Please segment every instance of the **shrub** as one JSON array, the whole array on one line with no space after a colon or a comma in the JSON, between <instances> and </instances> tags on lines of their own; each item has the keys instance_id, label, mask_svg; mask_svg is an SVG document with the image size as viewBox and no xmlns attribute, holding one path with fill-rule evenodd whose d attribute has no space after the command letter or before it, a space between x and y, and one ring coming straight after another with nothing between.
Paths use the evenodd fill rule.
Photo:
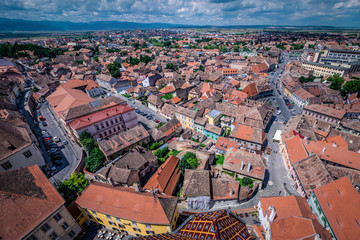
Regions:
<instances>
[{"instance_id":1,"label":"shrub","mask_svg":"<svg viewBox=\"0 0 360 240\"><path fill-rule=\"evenodd\" d=\"M161 144L158 142L156 142L152 144L149 149L152 150L154 150L158 148Z\"/></svg>"}]
</instances>

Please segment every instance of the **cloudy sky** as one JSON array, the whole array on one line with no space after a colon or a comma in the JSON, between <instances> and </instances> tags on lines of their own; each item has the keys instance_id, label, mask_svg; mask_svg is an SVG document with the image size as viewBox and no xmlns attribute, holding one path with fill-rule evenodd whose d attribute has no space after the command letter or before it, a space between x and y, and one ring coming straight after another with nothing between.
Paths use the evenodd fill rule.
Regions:
<instances>
[{"instance_id":1,"label":"cloudy sky","mask_svg":"<svg viewBox=\"0 0 360 240\"><path fill-rule=\"evenodd\" d=\"M0 0L0 17L33 20L49 20L83 22L102 20L109 20L139 22L153 22L204 25L251 25L255 24L272 25L315 25L360 27L360 0L239 0Z\"/></svg>"}]
</instances>

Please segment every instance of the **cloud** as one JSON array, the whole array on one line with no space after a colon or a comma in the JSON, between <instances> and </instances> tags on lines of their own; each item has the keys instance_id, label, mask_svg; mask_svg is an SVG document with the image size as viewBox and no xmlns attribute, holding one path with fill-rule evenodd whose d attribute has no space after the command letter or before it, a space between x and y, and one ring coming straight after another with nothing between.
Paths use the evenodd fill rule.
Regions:
<instances>
[{"instance_id":1,"label":"cloud","mask_svg":"<svg viewBox=\"0 0 360 240\"><path fill-rule=\"evenodd\" d=\"M144 22L148 23L153 22L175 23L197 25L247 25L251 24L266 25L322 25L345 26L360 26L359 18L360 16L360 0L349 0L345 1L335 0L217 0L15 0L0 0L0 16L4 18L18 18L30 20L56 20L80 22L111 20L121 21Z\"/></svg>"}]
</instances>

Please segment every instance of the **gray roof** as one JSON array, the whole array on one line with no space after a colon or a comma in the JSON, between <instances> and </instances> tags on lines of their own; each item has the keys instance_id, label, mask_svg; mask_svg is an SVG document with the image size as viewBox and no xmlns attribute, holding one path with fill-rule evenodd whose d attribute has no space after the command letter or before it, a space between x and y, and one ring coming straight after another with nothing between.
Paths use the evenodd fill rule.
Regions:
<instances>
[{"instance_id":1,"label":"gray roof","mask_svg":"<svg viewBox=\"0 0 360 240\"><path fill-rule=\"evenodd\" d=\"M216 118L221 115L221 112L215 109L211 110L207 115L208 116L215 119Z\"/></svg>"},{"instance_id":2,"label":"gray roof","mask_svg":"<svg viewBox=\"0 0 360 240\"><path fill-rule=\"evenodd\" d=\"M183 190L184 196L190 197L205 196L211 196L210 185L210 172L207 170L197 170L187 169L185 170L184 183Z\"/></svg>"}]
</instances>

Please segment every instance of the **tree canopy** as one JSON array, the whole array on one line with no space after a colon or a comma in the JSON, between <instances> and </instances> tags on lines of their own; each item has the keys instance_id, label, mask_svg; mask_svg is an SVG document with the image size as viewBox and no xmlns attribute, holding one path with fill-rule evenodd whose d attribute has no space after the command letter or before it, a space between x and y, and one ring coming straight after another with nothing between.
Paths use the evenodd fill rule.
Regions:
<instances>
[{"instance_id":1,"label":"tree canopy","mask_svg":"<svg viewBox=\"0 0 360 240\"><path fill-rule=\"evenodd\" d=\"M328 81L332 82L331 83L329 87L334 90L339 90L340 92L343 82L344 84L344 78L339 76L339 75L336 74L336 75L328 77L327 80Z\"/></svg>"},{"instance_id":2,"label":"tree canopy","mask_svg":"<svg viewBox=\"0 0 360 240\"><path fill-rule=\"evenodd\" d=\"M182 158L181 159L179 163L179 168L184 174L185 169L194 169L198 167L200 163L196 156L193 152L186 152Z\"/></svg>"},{"instance_id":3,"label":"tree canopy","mask_svg":"<svg viewBox=\"0 0 360 240\"><path fill-rule=\"evenodd\" d=\"M60 182L56 184L56 187L58 191L64 198L65 199L67 204L68 204L75 200L78 192L82 192L89 184L89 179L85 178L84 174L74 172L68 179Z\"/></svg>"},{"instance_id":4,"label":"tree canopy","mask_svg":"<svg viewBox=\"0 0 360 240\"><path fill-rule=\"evenodd\" d=\"M345 95L350 94L356 92L357 92L357 96L360 97L360 80L351 80L353 81L349 81L344 84L341 90L341 95L343 96L347 96Z\"/></svg>"},{"instance_id":5,"label":"tree canopy","mask_svg":"<svg viewBox=\"0 0 360 240\"><path fill-rule=\"evenodd\" d=\"M27 50L31 51L36 58L41 58L45 57L54 58L58 55L62 55L65 51L59 48L57 48L51 49L32 44L16 44L12 45L9 43L5 43L7 44L0 44L0 57L7 57L14 58L25 57L29 57L29 54L21 51Z\"/></svg>"},{"instance_id":6,"label":"tree canopy","mask_svg":"<svg viewBox=\"0 0 360 240\"><path fill-rule=\"evenodd\" d=\"M85 165L87 170L93 173L97 171L102 167L105 160L105 157L103 153L98 146L97 142L96 142L88 132L85 131L80 134L79 138L81 143L85 148L89 154L84 160Z\"/></svg>"},{"instance_id":7,"label":"tree canopy","mask_svg":"<svg viewBox=\"0 0 360 240\"><path fill-rule=\"evenodd\" d=\"M107 68L109 72L113 77L117 78L121 77L121 71L120 73L121 64L118 62L114 62L109 64L108 63Z\"/></svg>"}]
</instances>

